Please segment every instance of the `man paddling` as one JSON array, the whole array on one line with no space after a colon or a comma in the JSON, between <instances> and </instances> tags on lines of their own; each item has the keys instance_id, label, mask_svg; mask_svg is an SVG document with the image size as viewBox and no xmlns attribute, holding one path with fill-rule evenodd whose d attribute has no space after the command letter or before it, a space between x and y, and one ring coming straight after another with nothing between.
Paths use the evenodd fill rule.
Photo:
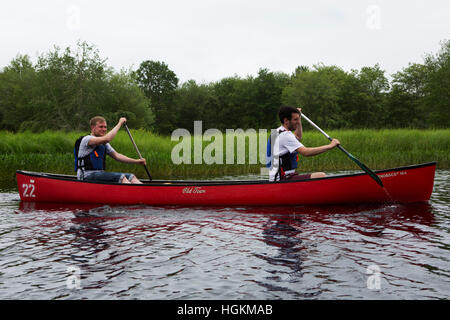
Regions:
<instances>
[{"instance_id":1,"label":"man paddling","mask_svg":"<svg viewBox=\"0 0 450 320\"><path fill-rule=\"evenodd\" d=\"M268 145L268 155L271 167L269 173L269 181L290 180L300 180L325 177L327 175L322 172L316 172L309 174L305 174L299 175L295 170L298 166L298 154L307 157L317 155L332 149L341 143L337 139L333 139L329 144L318 147L306 147L300 142L302 138L301 108L296 108L289 106L282 106L279 111L279 118L282 125L277 130L275 136L272 136Z\"/></svg>"},{"instance_id":2,"label":"man paddling","mask_svg":"<svg viewBox=\"0 0 450 320\"><path fill-rule=\"evenodd\" d=\"M121 126L126 122L126 118L122 117L114 128L107 133L107 125L106 121L103 117L97 116L90 120L91 134L78 139L75 144L75 167L77 171L77 177L81 180L91 180L107 182L112 182L140 184L142 183L135 175L130 173L109 172L105 172L106 156L107 155L120 162L134 164L146 165L146 159L133 159L126 156L115 151L109 143L114 139Z\"/></svg>"}]
</instances>

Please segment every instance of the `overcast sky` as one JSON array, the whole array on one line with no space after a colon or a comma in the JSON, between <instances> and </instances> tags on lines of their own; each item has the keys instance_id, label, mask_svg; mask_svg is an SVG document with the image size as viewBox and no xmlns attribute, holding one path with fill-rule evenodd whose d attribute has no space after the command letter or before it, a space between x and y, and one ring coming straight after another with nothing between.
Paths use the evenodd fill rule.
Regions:
<instances>
[{"instance_id":1,"label":"overcast sky","mask_svg":"<svg viewBox=\"0 0 450 320\"><path fill-rule=\"evenodd\" d=\"M389 76L407 66L409 62L422 62L425 53L436 53L440 47L440 41L450 38L450 0L406 1L359 0L339 1L318 0L312 1L261 0L255 1L236 0L136 1L74 0L70 1L54 0L25 1L21 0L1 0L0 5L0 29L1 35L0 68L4 67L18 54L28 54L35 62L37 56L52 49L54 45L62 47L75 46L78 40L86 41L99 49L102 58L108 58L107 63L118 71L122 68L137 68L143 60L165 61L182 82L193 79L199 82L215 81L235 74L239 76L256 75L259 68L292 73L298 65L311 66L321 62L327 65L337 65L347 71L379 63Z\"/></svg>"}]
</instances>

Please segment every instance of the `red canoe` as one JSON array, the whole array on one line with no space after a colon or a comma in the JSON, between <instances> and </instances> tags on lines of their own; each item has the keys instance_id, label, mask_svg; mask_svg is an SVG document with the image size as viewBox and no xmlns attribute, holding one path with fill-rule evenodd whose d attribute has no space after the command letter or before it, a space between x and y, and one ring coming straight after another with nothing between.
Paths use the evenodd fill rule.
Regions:
<instances>
[{"instance_id":1,"label":"red canoe","mask_svg":"<svg viewBox=\"0 0 450 320\"><path fill-rule=\"evenodd\" d=\"M425 202L429 200L433 188L436 162L385 170L375 171L385 185L382 189L376 182L365 173L329 176L330 177L297 181L268 182L259 180L255 181L153 181L139 185L78 181L75 176L17 171L16 175L21 201L34 202L82 203L134 205L135 204L159 205L216 206L232 206L245 205L252 206L343 204L362 203L400 203Z\"/></svg>"}]
</instances>

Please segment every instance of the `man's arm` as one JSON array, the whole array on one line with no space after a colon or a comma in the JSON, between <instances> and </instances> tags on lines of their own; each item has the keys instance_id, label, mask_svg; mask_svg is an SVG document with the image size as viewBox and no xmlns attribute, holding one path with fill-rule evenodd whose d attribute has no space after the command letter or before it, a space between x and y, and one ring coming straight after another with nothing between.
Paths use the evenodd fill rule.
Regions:
<instances>
[{"instance_id":1,"label":"man's arm","mask_svg":"<svg viewBox=\"0 0 450 320\"><path fill-rule=\"evenodd\" d=\"M126 122L126 118L122 117L114 128L108 132L105 136L101 137L93 137L89 140L88 145L92 147L99 145L108 143L112 141L123 124L124 123Z\"/></svg>"},{"instance_id":2,"label":"man's arm","mask_svg":"<svg viewBox=\"0 0 450 320\"><path fill-rule=\"evenodd\" d=\"M317 155L332 149L341 143L337 139L333 139L328 145L324 145L319 147L305 147L303 146L298 148L296 151L301 154L301 155L306 157L313 156Z\"/></svg>"},{"instance_id":3,"label":"man's arm","mask_svg":"<svg viewBox=\"0 0 450 320\"><path fill-rule=\"evenodd\" d=\"M146 161L144 158L140 159L133 159L126 156L115 151L112 152L108 154L114 159L120 162L132 164L146 165Z\"/></svg>"}]
</instances>

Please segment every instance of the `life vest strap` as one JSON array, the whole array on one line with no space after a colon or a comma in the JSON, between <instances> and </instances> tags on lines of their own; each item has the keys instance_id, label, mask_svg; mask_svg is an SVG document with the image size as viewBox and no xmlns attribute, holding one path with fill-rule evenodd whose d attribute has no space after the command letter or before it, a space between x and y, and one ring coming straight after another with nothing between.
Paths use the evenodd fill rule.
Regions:
<instances>
[{"instance_id":1,"label":"life vest strap","mask_svg":"<svg viewBox=\"0 0 450 320\"><path fill-rule=\"evenodd\" d=\"M79 169L83 171L94 170L106 170L106 145L98 145L92 152L85 156L80 158L78 157L79 149L82 140L85 136L80 136L75 143L74 151L75 161L75 172Z\"/></svg>"}]
</instances>

